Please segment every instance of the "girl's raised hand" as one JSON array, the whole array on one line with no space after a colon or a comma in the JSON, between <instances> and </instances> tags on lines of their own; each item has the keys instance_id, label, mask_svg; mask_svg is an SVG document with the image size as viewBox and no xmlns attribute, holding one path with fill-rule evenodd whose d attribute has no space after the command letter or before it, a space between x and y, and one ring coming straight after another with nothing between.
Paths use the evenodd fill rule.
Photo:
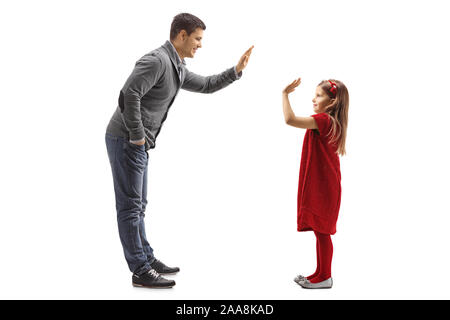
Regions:
<instances>
[{"instance_id":1,"label":"girl's raised hand","mask_svg":"<svg viewBox=\"0 0 450 320\"><path fill-rule=\"evenodd\" d=\"M301 78L297 78L299 79L295 80L284 89L282 93L284 94L288 94L294 91L297 86L300 85L301 81Z\"/></svg>"}]
</instances>

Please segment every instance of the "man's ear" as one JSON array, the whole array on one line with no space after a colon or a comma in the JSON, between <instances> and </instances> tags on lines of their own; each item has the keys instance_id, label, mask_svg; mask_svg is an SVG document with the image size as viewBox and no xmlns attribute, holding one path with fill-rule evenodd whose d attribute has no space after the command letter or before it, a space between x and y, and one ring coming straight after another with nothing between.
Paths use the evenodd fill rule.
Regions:
<instances>
[{"instance_id":1,"label":"man's ear","mask_svg":"<svg viewBox=\"0 0 450 320\"><path fill-rule=\"evenodd\" d=\"M184 29L180 31L179 36L181 40L185 41L188 37L186 30L185 31Z\"/></svg>"}]
</instances>

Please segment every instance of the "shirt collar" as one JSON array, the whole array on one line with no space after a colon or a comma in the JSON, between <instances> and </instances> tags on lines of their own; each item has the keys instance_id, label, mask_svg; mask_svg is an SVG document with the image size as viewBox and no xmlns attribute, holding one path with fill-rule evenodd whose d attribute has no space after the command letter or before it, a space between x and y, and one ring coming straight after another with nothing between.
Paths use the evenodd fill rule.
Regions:
<instances>
[{"instance_id":1,"label":"shirt collar","mask_svg":"<svg viewBox=\"0 0 450 320\"><path fill-rule=\"evenodd\" d=\"M179 55L172 43L168 40L167 40L165 44L166 47L169 51L170 56L174 64L179 68L182 66L186 65L184 58L183 60L182 60Z\"/></svg>"}]
</instances>

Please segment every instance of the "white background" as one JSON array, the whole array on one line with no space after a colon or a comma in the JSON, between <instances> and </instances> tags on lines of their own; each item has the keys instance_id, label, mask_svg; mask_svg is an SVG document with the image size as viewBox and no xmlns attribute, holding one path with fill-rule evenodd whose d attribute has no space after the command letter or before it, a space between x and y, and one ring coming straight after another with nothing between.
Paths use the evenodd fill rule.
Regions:
<instances>
[{"instance_id":1,"label":"white background","mask_svg":"<svg viewBox=\"0 0 450 320\"><path fill-rule=\"evenodd\" d=\"M450 286L449 229L449 96L450 92L447 1L203 1L2 1L0 6L1 54L0 64L1 116L0 299L448 299ZM206 23L202 48L187 63L190 70L203 75L215 74L235 65L243 52L252 45L256 46L241 80L210 96L181 91L157 140L156 149L150 151L149 200L146 222L148 237L159 259L181 268L175 288L165 291L132 288L131 275L125 262L117 230L112 178L104 141L105 128L117 104L118 94L138 58L167 41L172 17L181 12L194 13ZM351 98L346 156L341 159L343 196L334 244L333 270L334 286L331 290L309 291L298 287L292 280L298 273L309 274L315 270L315 241L313 233L296 233L296 201L299 165L304 131L284 125L281 104L281 90L299 75L304 81L290 99L296 115L312 115L312 97L316 86L322 79L337 78L347 85Z\"/></svg>"}]
</instances>

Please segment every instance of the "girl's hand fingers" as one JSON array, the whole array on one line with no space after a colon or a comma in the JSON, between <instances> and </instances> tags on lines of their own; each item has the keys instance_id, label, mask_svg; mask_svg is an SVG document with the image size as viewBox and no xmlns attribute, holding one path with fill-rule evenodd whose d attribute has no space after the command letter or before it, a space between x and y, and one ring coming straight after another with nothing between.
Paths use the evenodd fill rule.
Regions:
<instances>
[{"instance_id":1,"label":"girl's hand fingers","mask_svg":"<svg viewBox=\"0 0 450 320\"><path fill-rule=\"evenodd\" d=\"M284 89L283 92L290 93L294 91L297 86L301 83L301 78L299 78L295 80Z\"/></svg>"},{"instance_id":2,"label":"girl's hand fingers","mask_svg":"<svg viewBox=\"0 0 450 320\"><path fill-rule=\"evenodd\" d=\"M296 80L294 80L289 86L293 88L297 87L300 83L300 80L298 79Z\"/></svg>"}]
</instances>

